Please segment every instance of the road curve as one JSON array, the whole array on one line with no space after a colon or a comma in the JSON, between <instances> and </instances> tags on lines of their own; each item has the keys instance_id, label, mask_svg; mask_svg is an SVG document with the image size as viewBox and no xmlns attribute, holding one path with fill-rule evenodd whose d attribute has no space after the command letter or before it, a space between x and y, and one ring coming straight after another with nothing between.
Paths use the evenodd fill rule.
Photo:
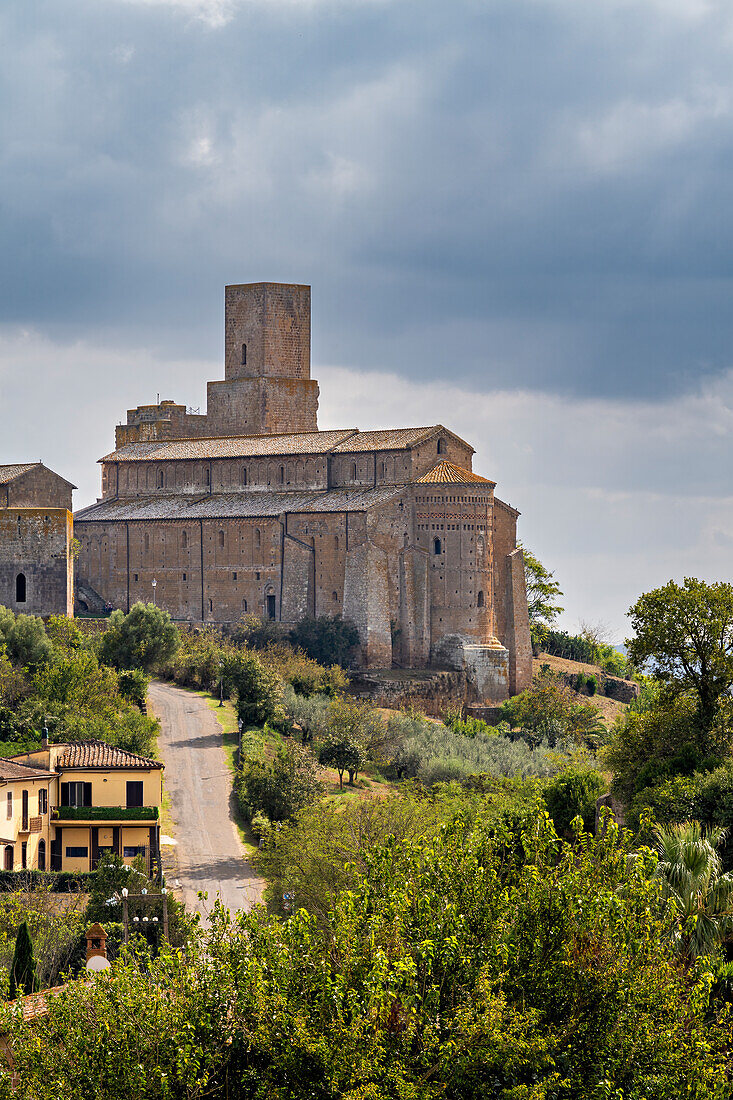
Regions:
<instances>
[{"instance_id":1,"label":"road curve","mask_svg":"<svg viewBox=\"0 0 733 1100\"><path fill-rule=\"evenodd\" d=\"M160 750L165 767L165 786L170 798L177 844L175 850L176 870L167 877L180 880L180 893L188 909L198 911L205 917L217 895L229 910L248 909L261 900L264 881L255 874L248 860L234 822L231 774L227 766L219 723L203 697L165 683L151 682L148 694L149 707L161 723ZM199 901L198 891L208 892L207 902Z\"/></svg>"}]
</instances>

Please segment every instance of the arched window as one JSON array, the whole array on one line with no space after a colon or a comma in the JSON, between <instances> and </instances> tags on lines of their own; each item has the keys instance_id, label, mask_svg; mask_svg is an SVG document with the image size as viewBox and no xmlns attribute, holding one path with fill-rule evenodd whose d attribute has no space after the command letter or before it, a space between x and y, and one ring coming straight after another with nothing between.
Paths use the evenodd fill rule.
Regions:
<instances>
[{"instance_id":1,"label":"arched window","mask_svg":"<svg viewBox=\"0 0 733 1100\"><path fill-rule=\"evenodd\" d=\"M279 468L279 481L281 485L285 483L285 467L281 465Z\"/></svg>"},{"instance_id":2,"label":"arched window","mask_svg":"<svg viewBox=\"0 0 733 1100\"><path fill-rule=\"evenodd\" d=\"M241 604L242 610L247 613L247 601L246 599L242 599Z\"/></svg>"},{"instance_id":3,"label":"arched window","mask_svg":"<svg viewBox=\"0 0 733 1100\"><path fill-rule=\"evenodd\" d=\"M386 469L384 461L380 462L380 478L384 478L386 474Z\"/></svg>"},{"instance_id":4,"label":"arched window","mask_svg":"<svg viewBox=\"0 0 733 1100\"><path fill-rule=\"evenodd\" d=\"M261 533L259 528L255 528L255 544L256 548L260 548L261 544Z\"/></svg>"},{"instance_id":5,"label":"arched window","mask_svg":"<svg viewBox=\"0 0 733 1100\"><path fill-rule=\"evenodd\" d=\"M38 854L37 858L38 864L38 870L42 871L46 871L46 843L44 839L40 839L38 846Z\"/></svg>"},{"instance_id":6,"label":"arched window","mask_svg":"<svg viewBox=\"0 0 733 1100\"><path fill-rule=\"evenodd\" d=\"M246 467L243 467L241 475L241 483L243 487L246 487L248 483L248 472Z\"/></svg>"},{"instance_id":7,"label":"arched window","mask_svg":"<svg viewBox=\"0 0 733 1100\"><path fill-rule=\"evenodd\" d=\"M354 481L357 479L357 465L354 461L351 466L351 480Z\"/></svg>"},{"instance_id":8,"label":"arched window","mask_svg":"<svg viewBox=\"0 0 733 1100\"><path fill-rule=\"evenodd\" d=\"M209 467L207 467L206 470L205 477L206 485L209 486L211 485L211 471Z\"/></svg>"},{"instance_id":9,"label":"arched window","mask_svg":"<svg viewBox=\"0 0 733 1100\"><path fill-rule=\"evenodd\" d=\"M437 536L433 541L433 549L434 555L440 555L442 551L441 540Z\"/></svg>"},{"instance_id":10,"label":"arched window","mask_svg":"<svg viewBox=\"0 0 733 1100\"><path fill-rule=\"evenodd\" d=\"M16 603L25 603L27 598L27 591L25 574L19 573L16 578Z\"/></svg>"},{"instance_id":11,"label":"arched window","mask_svg":"<svg viewBox=\"0 0 733 1100\"><path fill-rule=\"evenodd\" d=\"M247 362L247 347L246 343L243 343L241 349L241 365L246 366Z\"/></svg>"},{"instance_id":12,"label":"arched window","mask_svg":"<svg viewBox=\"0 0 733 1100\"><path fill-rule=\"evenodd\" d=\"M183 531L181 537L182 547L187 549L188 543L188 536L186 531Z\"/></svg>"},{"instance_id":13,"label":"arched window","mask_svg":"<svg viewBox=\"0 0 733 1100\"><path fill-rule=\"evenodd\" d=\"M212 599L208 599L208 608L209 612L213 612L213 603Z\"/></svg>"},{"instance_id":14,"label":"arched window","mask_svg":"<svg viewBox=\"0 0 733 1100\"><path fill-rule=\"evenodd\" d=\"M336 591L332 591L332 600L335 602L339 601L338 600L338 594Z\"/></svg>"},{"instance_id":15,"label":"arched window","mask_svg":"<svg viewBox=\"0 0 733 1100\"><path fill-rule=\"evenodd\" d=\"M4 854L4 869L11 871L14 869L14 849L12 845L7 845Z\"/></svg>"},{"instance_id":16,"label":"arched window","mask_svg":"<svg viewBox=\"0 0 733 1100\"><path fill-rule=\"evenodd\" d=\"M481 590L478 592L477 605L479 609L484 607L484 594Z\"/></svg>"},{"instance_id":17,"label":"arched window","mask_svg":"<svg viewBox=\"0 0 733 1100\"><path fill-rule=\"evenodd\" d=\"M164 485L164 472L161 468L158 473L158 487L163 489Z\"/></svg>"},{"instance_id":18,"label":"arched window","mask_svg":"<svg viewBox=\"0 0 733 1100\"><path fill-rule=\"evenodd\" d=\"M220 530L218 535L218 539L219 547L224 549L225 542L225 538L224 531Z\"/></svg>"},{"instance_id":19,"label":"arched window","mask_svg":"<svg viewBox=\"0 0 733 1100\"><path fill-rule=\"evenodd\" d=\"M437 454L445 454L447 449L446 444L445 438L440 437L437 442Z\"/></svg>"},{"instance_id":20,"label":"arched window","mask_svg":"<svg viewBox=\"0 0 733 1100\"><path fill-rule=\"evenodd\" d=\"M149 533L145 533L144 538L144 548L147 552L150 548L150 538Z\"/></svg>"}]
</instances>

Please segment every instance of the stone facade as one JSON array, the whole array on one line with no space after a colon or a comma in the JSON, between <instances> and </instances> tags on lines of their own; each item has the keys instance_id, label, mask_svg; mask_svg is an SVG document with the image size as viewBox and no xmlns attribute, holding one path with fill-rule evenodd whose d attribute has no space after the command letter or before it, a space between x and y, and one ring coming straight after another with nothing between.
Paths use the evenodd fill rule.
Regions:
<instances>
[{"instance_id":1,"label":"stone facade","mask_svg":"<svg viewBox=\"0 0 733 1100\"><path fill-rule=\"evenodd\" d=\"M310 378L310 293L308 287L254 284L226 288L225 382L210 382L208 414L192 414L173 402L133 409L117 433L116 450L102 459L102 498L76 516L81 576L105 601L124 609L153 595L177 620L231 624L249 612L292 624L306 615L344 615L359 628L362 665L372 668L440 666L443 639L454 638L450 668L462 668L479 686L480 698L501 698L528 685L531 678L531 651L521 552L516 545L517 511L494 497L495 483L472 472L473 447L441 425L378 431L316 430L318 384Z\"/></svg>"},{"instance_id":2,"label":"stone facade","mask_svg":"<svg viewBox=\"0 0 733 1100\"><path fill-rule=\"evenodd\" d=\"M73 485L39 463L0 466L0 604L15 612L45 616L73 614L73 522L71 507Z\"/></svg>"}]
</instances>

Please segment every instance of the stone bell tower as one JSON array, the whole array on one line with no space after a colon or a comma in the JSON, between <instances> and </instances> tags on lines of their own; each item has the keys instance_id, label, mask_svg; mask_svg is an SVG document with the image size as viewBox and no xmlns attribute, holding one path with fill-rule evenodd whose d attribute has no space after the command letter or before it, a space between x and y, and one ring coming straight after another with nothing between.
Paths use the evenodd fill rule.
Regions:
<instances>
[{"instance_id":1,"label":"stone bell tower","mask_svg":"<svg viewBox=\"0 0 733 1100\"><path fill-rule=\"evenodd\" d=\"M209 382L207 389L207 435L215 436L275 434L317 430L318 383L310 378L310 286L270 283L228 285L225 290L225 381Z\"/></svg>"}]
</instances>

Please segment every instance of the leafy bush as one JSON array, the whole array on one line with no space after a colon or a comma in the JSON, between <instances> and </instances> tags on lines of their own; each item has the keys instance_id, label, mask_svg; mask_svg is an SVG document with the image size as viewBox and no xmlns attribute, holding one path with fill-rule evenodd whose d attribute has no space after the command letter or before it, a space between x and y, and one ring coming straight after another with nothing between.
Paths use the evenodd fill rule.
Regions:
<instances>
[{"instance_id":1,"label":"leafy bush","mask_svg":"<svg viewBox=\"0 0 733 1100\"><path fill-rule=\"evenodd\" d=\"M119 608L110 615L109 625L100 642L100 661L121 669L139 668L148 671L171 660L180 644L180 633L167 612L153 604L137 602L126 616Z\"/></svg>"},{"instance_id":2,"label":"leafy bush","mask_svg":"<svg viewBox=\"0 0 733 1100\"><path fill-rule=\"evenodd\" d=\"M587 830L593 831L595 823L595 813L596 801L607 785L598 771L575 768L568 768L554 776L543 788L543 797L557 833L562 836L569 835L571 823L575 817L580 816Z\"/></svg>"},{"instance_id":3,"label":"leafy bush","mask_svg":"<svg viewBox=\"0 0 733 1100\"><path fill-rule=\"evenodd\" d=\"M138 707L143 707L146 702L149 679L141 669L122 670L118 675L118 682L120 695Z\"/></svg>"},{"instance_id":4,"label":"leafy bush","mask_svg":"<svg viewBox=\"0 0 733 1100\"><path fill-rule=\"evenodd\" d=\"M245 760L235 782L235 787L241 810L250 821L258 814L263 814L272 822L291 820L305 807L317 799L322 789L318 776L318 767L311 753L296 742L290 741L277 754L271 764L261 760Z\"/></svg>"},{"instance_id":5,"label":"leafy bush","mask_svg":"<svg viewBox=\"0 0 733 1100\"><path fill-rule=\"evenodd\" d=\"M246 725L262 725L276 716L282 699L282 684L276 673L267 667L256 654L241 650L229 663L227 669L227 680L232 686L236 694L236 706L238 718Z\"/></svg>"},{"instance_id":6,"label":"leafy bush","mask_svg":"<svg viewBox=\"0 0 733 1100\"><path fill-rule=\"evenodd\" d=\"M444 718L444 724L455 733L468 737L475 737L478 733L487 736L495 735L496 729L488 723L483 720L470 716L463 720L460 715L448 713Z\"/></svg>"},{"instance_id":7,"label":"leafy bush","mask_svg":"<svg viewBox=\"0 0 733 1100\"><path fill-rule=\"evenodd\" d=\"M21 614L16 616L7 608L0 606L0 644L4 643L8 657L14 665L33 669L43 664L52 654L52 645L46 633L42 620L38 617Z\"/></svg>"},{"instance_id":8,"label":"leafy bush","mask_svg":"<svg viewBox=\"0 0 733 1100\"><path fill-rule=\"evenodd\" d=\"M354 624L337 617L322 616L316 619L306 617L291 630L290 637L292 644L300 648L310 657L325 666L338 665L343 667L349 665L354 647L359 644L359 634Z\"/></svg>"},{"instance_id":9,"label":"leafy bush","mask_svg":"<svg viewBox=\"0 0 733 1100\"><path fill-rule=\"evenodd\" d=\"M276 645L282 641L282 628L278 623L268 618L264 618L251 614L245 615L232 636L233 642L238 645L246 645L255 649L264 649L272 645Z\"/></svg>"},{"instance_id":10,"label":"leafy bush","mask_svg":"<svg viewBox=\"0 0 733 1100\"><path fill-rule=\"evenodd\" d=\"M530 688L503 703L500 709L501 718L509 723L511 728L521 730L532 739L546 739L551 745L558 738L568 737L587 742L594 747L605 732L599 709L591 704L580 704L576 702L571 691L562 677L550 670L541 671Z\"/></svg>"},{"instance_id":11,"label":"leafy bush","mask_svg":"<svg viewBox=\"0 0 733 1100\"><path fill-rule=\"evenodd\" d=\"M594 696L598 689L598 681L596 675L592 675L587 678L586 683L587 688L589 696Z\"/></svg>"}]
</instances>

